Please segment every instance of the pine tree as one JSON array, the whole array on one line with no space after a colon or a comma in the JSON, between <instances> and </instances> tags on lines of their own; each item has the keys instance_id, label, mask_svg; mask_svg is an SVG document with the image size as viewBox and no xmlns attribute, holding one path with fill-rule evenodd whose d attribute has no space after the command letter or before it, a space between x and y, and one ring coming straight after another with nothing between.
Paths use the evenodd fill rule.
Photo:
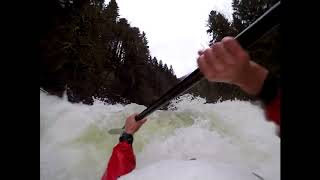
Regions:
<instances>
[{"instance_id":1,"label":"pine tree","mask_svg":"<svg viewBox=\"0 0 320 180\"><path fill-rule=\"evenodd\" d=\"M158 61L156 57L155 56L152 60L152 63L154 67L158 67Z\"/></svg>"},{"instance_id":2,"label":"pine tree","mask_svg":"<svg viewBox=\"0 0 320 180\"><path fill-rule=\"evenodd\" d=\"M169 71L172 76L176 75L174 73L174 71L171 64L170 67Z\"/></svg>"},{"instance_id":3,"label":"pine tree","mask_svg":"<svg viewBox=\"0 0 320 180\"><path fill-rule=\"evenodd\" d=\"M104 13L107 19L113 22L116 22L118 17L119 17L119 8L116 2L116 0L110 0L110 1L106 7L104 11Z\"/></svg>"},{"instance_id":4,"label":"pine tree","mask_svg":"<svg viewBox=\"0 0 320 180\"><path fill-rule=\"evenodd\" d=\"M163 68L163 64L161 59L159 62L159 67L161 71Z\"/></svg>"},{"instance_id":5,"label":"pine tree","mask_svg":"<svg viewBox=\"0 0 320 180\"><path fill-rule=\"evenodd\" d=\"M233 32L232 31L231 25L225 17L220 13L215 11L211 11L209 15L208 23L207 26L208 28L207 33L209 33L210 34L212 38L210 41L210 42L214 42L219 41L224 37L230 35L232 35Z\"/></svg>"},{"instance_id":6,"label":"pine tree","mask_svg":"<svg viewBox=\"0 0 320 180\"><path fill-rule=\"evenodd\" d=\"M167 64L165 63L163 68L165 73L167 73L169 70Z\"/></svg>"},{"instance_id":7,"label":"pine tree","mask_svg":"<svg viewBox=\"0 0 320 180\"><path fill-rule=\"evenodd\" d=\"M271 7L279 0L233 0L232 5L234 11L232 17L233 15L233 26L237 31L237 33L239 33L251 24L257 19L265 12Z\"/></svg>"}]
</instances>

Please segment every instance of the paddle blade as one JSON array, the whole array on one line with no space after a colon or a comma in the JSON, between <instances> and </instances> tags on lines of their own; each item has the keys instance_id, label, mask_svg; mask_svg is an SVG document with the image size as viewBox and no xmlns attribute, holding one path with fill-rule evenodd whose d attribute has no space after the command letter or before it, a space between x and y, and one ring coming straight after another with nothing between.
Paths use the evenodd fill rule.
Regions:
<instances>
[{"instance_id":1,"label":"paddle blade","mask_svg":"<svg viewBox=\"0 0 320 180\"><path fill-rule=\"evenodd\" d=\"M107 132L110 134L121 134L123 130L122 128L114 128L116 129L111 129Z\"/></svg>"}]
</instances>

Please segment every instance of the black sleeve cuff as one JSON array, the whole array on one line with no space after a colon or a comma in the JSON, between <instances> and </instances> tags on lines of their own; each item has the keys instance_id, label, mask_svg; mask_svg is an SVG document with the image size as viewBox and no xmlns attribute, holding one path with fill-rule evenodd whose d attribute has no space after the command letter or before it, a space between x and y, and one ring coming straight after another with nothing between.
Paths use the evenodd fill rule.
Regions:
<instances>
[{"instance_id":1,"label":"black sleeve cuff","mask_svg":"<svg viewBox=\"0 0 320 180\"><path fill-rule=\"evenodd\" d=\"M123 132L120 137L119 140L121 142L125 141L129 143L130 144L134 143L133 142L133 138L134 140L133 135L129 134L125 132Z\"/></svg>"},{"instance_id":2,"label":"black sleeve cuff","mask_svg":"<svg viewBox=\"0 0 320 180\"><path fill-rule=\"evenodd\" d=\"M260 92L257 96L257 98L261 100L264 104L268 104L276 97L279 90L279 80L275 75L270 72L269 72L265 80L262 88Z\"/></svg>"}]
</instances>

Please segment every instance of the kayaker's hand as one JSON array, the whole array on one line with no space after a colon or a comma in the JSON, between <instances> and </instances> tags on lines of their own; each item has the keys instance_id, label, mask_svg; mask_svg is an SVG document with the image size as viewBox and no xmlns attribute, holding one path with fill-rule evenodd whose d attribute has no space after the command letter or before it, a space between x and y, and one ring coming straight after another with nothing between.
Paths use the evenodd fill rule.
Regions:
<instances>
[{"instance_id":1,"label":"kayaker's hand","mask_svg":"<svg viewBox=\"0 0 320 180\"><path fill-rule=\"evenodd\" d=\"M139 129L147 120L146 118L142 119L143 120L137 121L135 120L135 116L137 116L137 113L133 113L135 114L130 115L127 119L125 123L125 132L129 134L133 134L132 135L139 130Z\"/></svg>"},{"instance_id":2,"label":"kayaker's hand","mask_svg":"<svg viewBox=\"0 0 320 180\"><path fill-rule=\"evenodd\" d=\"M249 94L253 95L257 95L260 91L268 72L268 70L261 66L250 60L250 56L240 45L237 40L231 37L224 37L221 42L214 43L211 47L204 50L198 52L199 56L198 60L198 65L200 70L209 81L222 82L233 84L237 85Z\"/></svg>"}]
</instances>

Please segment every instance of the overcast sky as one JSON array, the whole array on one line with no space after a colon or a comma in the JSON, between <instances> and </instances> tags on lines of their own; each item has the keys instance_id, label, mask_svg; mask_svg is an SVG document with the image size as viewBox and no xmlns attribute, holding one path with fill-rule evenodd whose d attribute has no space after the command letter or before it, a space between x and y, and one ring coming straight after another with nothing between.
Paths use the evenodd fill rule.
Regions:
<instances>
[{"instance_id":1,"label":"overcast sky","mask_svg":"<svg viewBox=\"0 0 320 180\"><path fill-rule=\"evenodd\" d=\"M231 4L232 0L115 0L118 3L120 16L126 18L131 25L139 28L141 32L143 31L146 33L152 57L156 56L158 60L160 59L169 66L172 65L178 78L191 72L197 68L196 60L197 56L197 51L208 44L209 38L206 32L206 24L210 10L216 10L226 15L227 18L231 18L232 11ZM104 2L108 4L109 0Z\"/></svg>"}]
</instances>

